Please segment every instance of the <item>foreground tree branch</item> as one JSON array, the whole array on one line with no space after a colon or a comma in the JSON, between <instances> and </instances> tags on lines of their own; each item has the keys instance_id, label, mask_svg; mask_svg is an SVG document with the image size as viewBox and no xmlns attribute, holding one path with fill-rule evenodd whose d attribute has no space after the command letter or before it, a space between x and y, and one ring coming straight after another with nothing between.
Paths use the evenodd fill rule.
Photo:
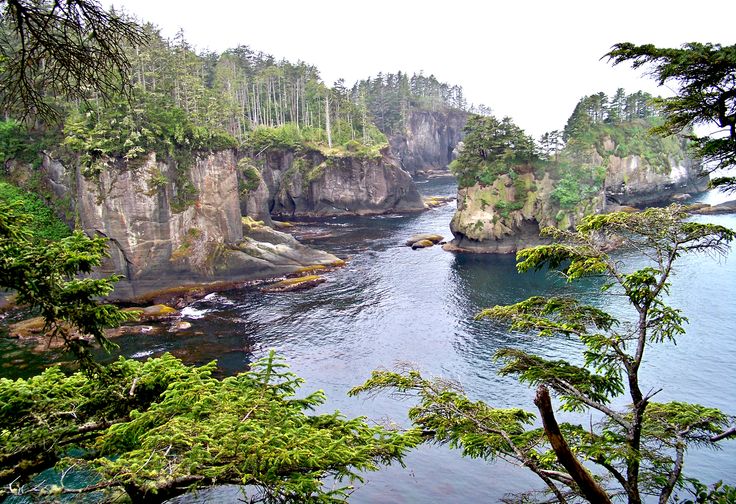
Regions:
<instances>
[{"instance_id":1,"label":"foreground tree branch","mask_svg":"<svg viewBox=\"0 0 736 504\"><path fill-rule=\"evenodd\" d=\"M96 0L1 0L0 5L0 26L4 36L0 38L0 57L3 61L3 70L0 74L0 110L13 112L17 117L54 121L59 119L59 113L52 100L60 95L73 100L86 100L96 94L105 98L129 91L128 73L131 65L125 51L126 46L142 44L145 39L138 25L104 9Z\"/></svg>"}]
</instances>

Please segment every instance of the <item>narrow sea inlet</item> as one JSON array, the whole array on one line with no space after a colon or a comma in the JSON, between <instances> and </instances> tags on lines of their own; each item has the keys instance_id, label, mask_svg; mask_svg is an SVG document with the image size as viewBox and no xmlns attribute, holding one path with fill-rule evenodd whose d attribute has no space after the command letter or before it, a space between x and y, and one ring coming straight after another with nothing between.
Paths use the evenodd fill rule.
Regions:
<instances>
[{"instance_id":1,"label":"narrow sea inlet","mask_svg":"<svg viewBox=\"0 0 736 504\"><path fill-rule=\"evenodd\" d=\"M494 354L499 348L511 346L555 358L569 358L578 354L576 341L563 338L544 338L509 332L503 324L472 319L483 307L516 302L536 294L568 293L604 308L624 319L628 316L624 298L601 294L595 281L570 285L549 273L517 274L513 255L451 254L437 246L415 251L403 244L411 234L437 233L451 239L447 226L455 208L453 203L416 215L343 218L298 223L295 233L300 240L349 260L347 266L328 274L326 283L307 291L287 293L262 293L256 287L213 294L184 308L181 315L192 327L175 333L128 336L116 340L126 357L143 358L170 352L192 364L217 360L224 375L244 370L250 362L274 348L306 382L303 391L323 389L328 397L324 411L339 410L348 416L364 415L376 422L409 426L405 413L413 402L385 396L350 398L345 392L367 379L373 369L409 362L428 374L440 375L460 382L470 397L503 407L521 407L534 412L533 391L510 377L498 377ZM682 309L690 321L686 334L673 345L652 346L641 382L647 389L664 387L657 400L686 400L734 412L733 391L736 387L736 332L732 331L735 305L736 254L724 259L690 255L679 262L670 297L671 304ZM504 495L540 487L533 474L500 461L494 463L462 458L459 451L428 445L409 453L405 468L394 466L367 475L350 498L354 503L473 502L498 502ZM721 452L687 452L687 473L709 483L736 475L736 442L728 441ZM234 501L241 496L236 487L221 487L178 498L178 502ZM454 196L454 179L437 179L418 185L424 195ZM735 215L697 217L736 229ZM642 261L637 257L621 256L621 261Z\"/></svg>"}]
</instances>

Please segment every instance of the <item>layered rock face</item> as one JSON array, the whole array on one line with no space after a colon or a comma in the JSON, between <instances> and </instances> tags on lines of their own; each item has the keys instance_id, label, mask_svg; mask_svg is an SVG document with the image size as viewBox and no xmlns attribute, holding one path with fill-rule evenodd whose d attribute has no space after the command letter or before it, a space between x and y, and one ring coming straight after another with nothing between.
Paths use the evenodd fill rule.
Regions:
<instances>
[{"instance_id":1,"label":"layered rock face","mask_svg":"<svg viewBox=\"0 0 736 504\"><path fill-rule=\"evenodd\" d=\"M691 159L677 160L671 159L669 172L656 171L647 166L639 156L631 156L620 158L612 156L609 160L607 173L604 188L607 202L611 204L634 206L640 206L669 200L676 195L700 193L707 189L708 183L707 177L699 177L700 164Z\"/></svg>"},{"instance_id":2,"label":"layered rock face","mask_svg":"<svg viewBox=\"0 0 736 504\"><path fill-rule=\"evenodd\" d=\"M522 168L515 182L507 175L501 175L490 187L479 184L458 190L458 208L450 224L454 239L445 247L450 250L484 253L513 253L524 247L537 245L545 241L539 237L539 231L544 227L553 226L563 229L573 228L585 215L615 210L623 205L637 206L666 201L679 194L695 194L706 189L708 180L698 177L700 166L696 161L689 159L679 161L672 159L668 170L655 168L638 156L617 157L612 155L605 160L594 152L588 161L594 166L606 166L606 177L602 187L597 193L585 198L573 208L562 209L552 196L557 182L545 174L542 179L537 178L532 170Z\"/></svg>"},{"instance_id":3,"label":"layered rock face","mask_svg":"<svg viewBox=\"0 0 736 504\"><path fill-rule=\"evenodd\" d=\"M112 271L124 272L127 280L142 282L146 279L163 279L188 272L197 277L210 276L214 269L211 259L212 248L217 244L234 243L242 239L234 159L232 152L223 151L197 160L190 169L192 184L197 192L197 199L193 204L178 212L172 210L175 187L170 181L173 177L173 167L157 161L153 153L141 167L134 169L110 169L102 171L96 179L88 179L77 173L78 211L81 226L87 234L102 234L111 240Z\"/></svg>"},{"instance_id":4,"label":"layered rock face","mask_svg":"<svg viewBox=\"0 0 736 504\"><path fill-rule=\"evenodd\" d=\"M267 220L270 215L284 217L320 217L342 215L366 215L424 210L425 206L409 174L400 168L386 149L378 157L354 156L326 156L317 151L296 154L291 151L274 150L263 154L260 158L253 161L258 167L262 181L257 188L244 194L242 208L244 213L256 219Z\"/></svg>"},{"instance_id":5,"label":"layered rock face","mask_svg":"<svg viewBox=\"0 0 736 504\"><path fill-rule=\"evenodd\" d=\"M404 133L390 135L389 140L392 152L399 162L401 167L413 175L421 175L439 171L446 171L449 164L454 158L453 152L463 137L463 131L468 115L465 111L453 110L434 112L430 111L412 110L407 118Z\"/></svg>"},{"instance_id":6,"label":"layered rock face","mask_svg":"<svg viewBox=\"0 0 736 504\"><path fill-rule=\"evenodd\" d=\"M235 281L276 276L288 273L307 265L333 263L339 259L329 254L303 247L289 236L274 232L263 238L265 242L243 235L234 151L222 151L198 157L187 172L193 191L189 202L183 205L177 195L175 166L157 161L154 153L140 166L133 168L121 166L104 170L96 178L86 178L76 170L76 211L80 225L87 234L106 236L110 241L110 256L101 273L122 273L126 278L117 284L114 296L118 298L139 297L156 290L211 281ZM57 162L54 169L58 180L61 167Z\"/></svg>"}]
</instances>

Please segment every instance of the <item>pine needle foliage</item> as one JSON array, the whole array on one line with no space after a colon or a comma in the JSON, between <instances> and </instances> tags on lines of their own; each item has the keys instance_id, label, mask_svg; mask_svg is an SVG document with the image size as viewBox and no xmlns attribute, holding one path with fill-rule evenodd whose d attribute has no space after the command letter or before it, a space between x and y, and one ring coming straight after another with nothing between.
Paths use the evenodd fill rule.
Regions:
<instances>
[{"instance_id":1,"label":"pine needle foliage","mask_svg":"<svg viewBox=\"0 0 736 504\"><path fill-rule=\"evenodd\" d=\"M657 103L666 114L666 121L652 131L663 136L689 129L693 126L703 124L715 125L721 128L719 132L706 136L690 135L696 153L705 160L708 172L736 165L736 45L724 46L717 44L693 42L684 44L679 48L658 48L651 44L638 45L628 42L622 42L614 45L604 57L614 65L629 63L635 68L646 68L659 85L675 85L676 96L658 99ZM736 190L736 179L732 176L719 176L710 181L712 185L731 191Z\"/></svg>"},{"instance_id":2,"label":"pine needle foliage","mask_svg":"<svg viewBox=\"0 0 736 504\"><path fill-rule=\"evenodd\" d=\"M97 377L78 372L66 377L56 366L29 380L0 380L0 418L3 424L0 481L16 493L35 494L34 486L20 484L29 473L28 461L90 470L100 481L82 489L60 485L44 492L77 493L122 487L134 502L160 502L198 487L226 483L246 485L249 495L271 502L342 502L351 491L350 482L361 479L361 472L376 470L381 465L400 460L405 451L421 440L417 432L401 433L370 425L362 418L347 419L339 413L309 414L326 400L321 390L304 396L296 394L303 381L290 372L282 360L273 353L254 363L248 372L223 379L214 378L215 362L200 367L188 366L169 354L142 362L120 358ZM327 481L346 483L326 487Z\"/></svg>"},{"instance_id":3,"label":"pine needle foliage","mask_svg":"<svg viewBox=\"0 0 736 504\"><path fill-rule=\"evenodd\" d=\"M1 0L0 5L0 87L0 110L16 114L20 118L40 118L46 121L60 120L61 112L54 102L54 97L63 96L69 99L87 100L91 91L107 98L125 92L130 62L124 50L125 44L141 44L144 40L143 34L136 24L102 8L96 0Z\"/></svg>"},{"instance_id":4,"label":"pine needle foliage","mask_svg":"<svg viewBox=\"0 0 736 504\"><path fill-rule=\"evenodd\" d=\"M119 276L97 278L79 276L90 274L94 268L100 266L107 253L107 240L100 237L90 238L80 231L57 240L33 239L33 215L23 213L22 201L0 201L0 288L14 290L17 295L16 302L38 311L45 320L45 332L50 339L59 339L67 350L71 351L87 370L97 369L89 351L91 340L110 350L113 346L105 336L104 328L117 326L132 316L109 304L97 303L98 299L110 294Z\"/></svg>"}]
</instances>

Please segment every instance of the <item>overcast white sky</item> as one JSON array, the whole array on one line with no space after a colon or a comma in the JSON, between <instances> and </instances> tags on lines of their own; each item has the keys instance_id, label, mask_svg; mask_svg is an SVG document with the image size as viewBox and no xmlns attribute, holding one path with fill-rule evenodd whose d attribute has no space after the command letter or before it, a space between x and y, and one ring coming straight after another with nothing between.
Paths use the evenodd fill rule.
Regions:
<instances>
[{"instance_id":1,"label":"overcast white sky","mask_svg":"<svg viewBox=\"0 0 736 504\"><path fill-rule=\"evenodd\" d=\"M654 94L666 94L668 90L658 89L648 77L623 65L614 68L599 58L616 42L627 41L673 47L692 41L720 43L727 46L736 43L736 0L685 1L681 0L548 1L510 0L499 2L476 0L415 1L399 0L244 0L236 1L214 0L107 0L115 6L161 27L164 36L171 37L182 27L188 40L199 49L223 50L241 44L293 61L302 60L317 66L328 86L342 76L348 85L379 72L420 72L435 75L440 81L462 85L469 102L488 104L498 116L508 115L535 137L546 131L561 128L580 97L600 91L611 94L620 86L632 92L641 88Z\"/></svg>"}]
</instances>

